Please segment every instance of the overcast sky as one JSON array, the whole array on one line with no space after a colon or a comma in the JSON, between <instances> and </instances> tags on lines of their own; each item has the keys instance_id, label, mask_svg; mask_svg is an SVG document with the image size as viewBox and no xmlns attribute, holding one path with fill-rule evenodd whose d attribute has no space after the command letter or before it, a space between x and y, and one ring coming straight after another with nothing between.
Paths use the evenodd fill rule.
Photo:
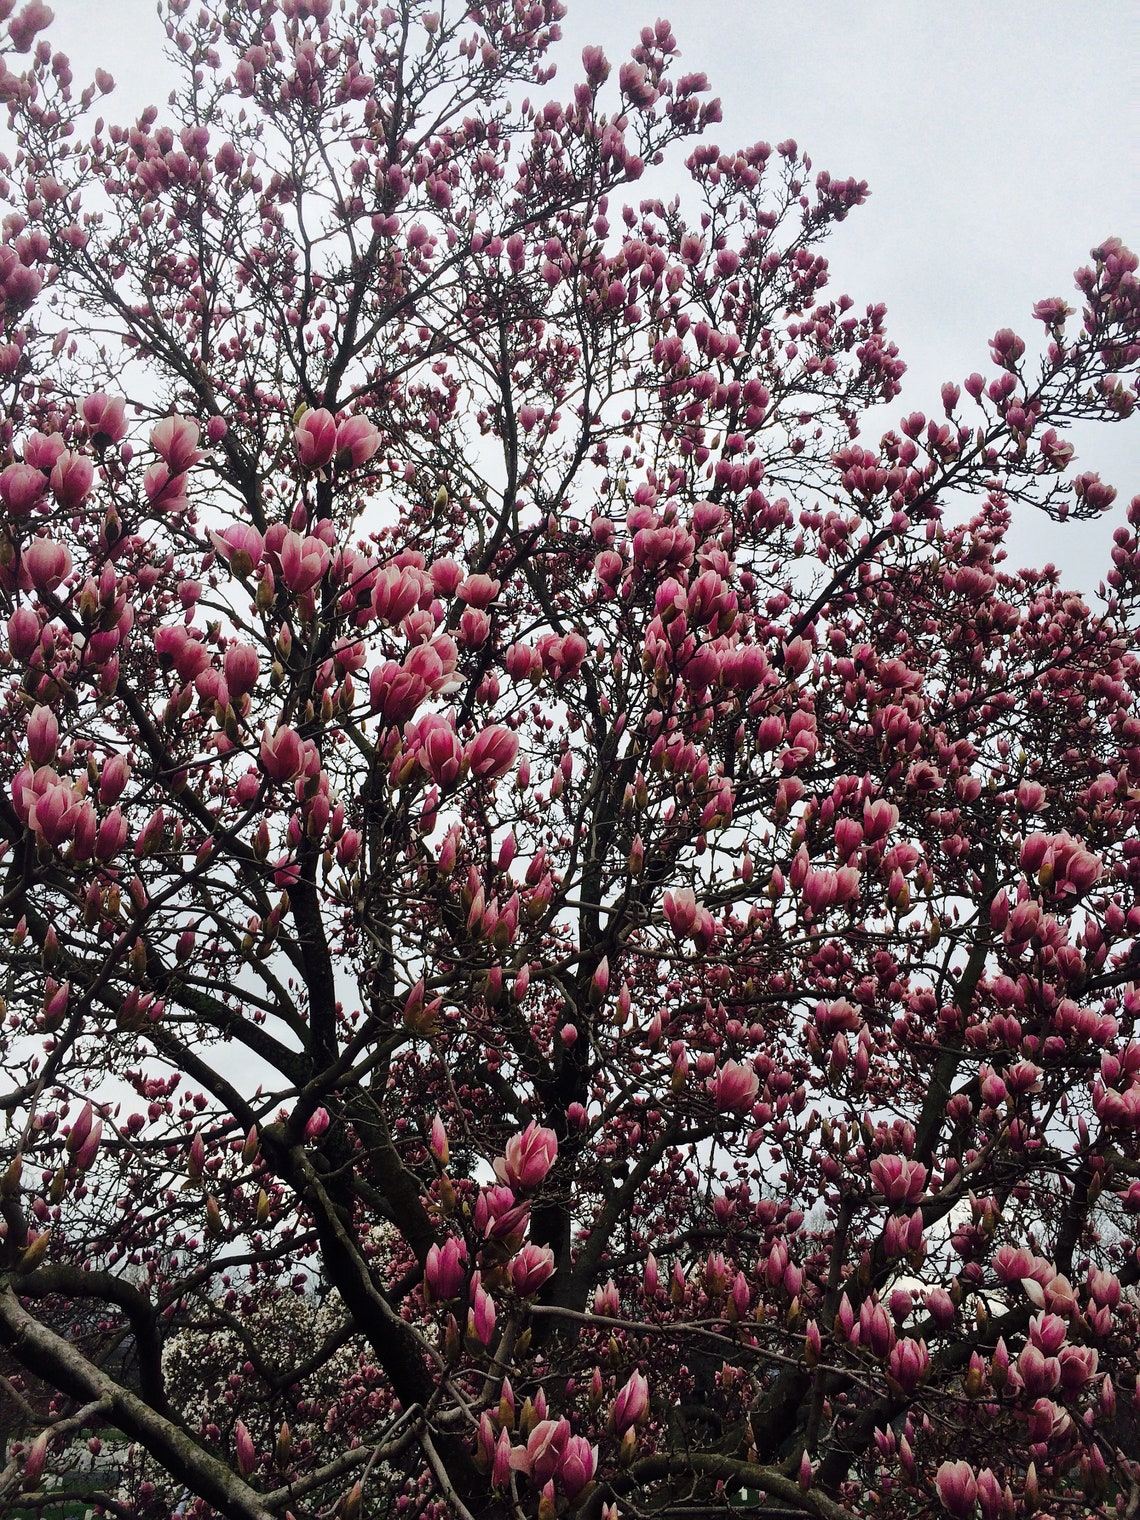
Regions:
<instances>
[{"instance_id":1,"label":"overcast sky","mask_svg":"<svg viewBox=\"0 0 1140 1520\"><path fill-rule=\"evenodd\" d=\"M794 137L819 169L868 180L873 195L838 230L829 248L834 290L887 304L889 329L909 367L901 408L938 412L938 384L988 366L987 339L999 326L1012 326L1033 342L1041 331L1028 312L1039 296L1073 294L1071 274L1093 245L1112 233L1140 246L1140 160L1136 152L1140 9L1116 0L1046 0L998 5L982 0L695 0L568 0L562 68L548 90L561 94L580 70L577 60L584 43L600 43L617 63L660 10L672 21L686 71L704 70L724 106L716 140L725 148ZM78 78L102 65L119 81L106 114L124 119L169 89L161 30L150 0L51 0L57 19L50 35L70 55ZM1107 546L1124 502L1140 488L1140 419L1078 437L1081 467L1098 469L1121 493L1113 513L1096 524L1055 527L1037 513L1017 522L1012 550L1018 564L1054 559L1081 587L1094 587L1107 567Z\"/></svg>"}]
</instances>

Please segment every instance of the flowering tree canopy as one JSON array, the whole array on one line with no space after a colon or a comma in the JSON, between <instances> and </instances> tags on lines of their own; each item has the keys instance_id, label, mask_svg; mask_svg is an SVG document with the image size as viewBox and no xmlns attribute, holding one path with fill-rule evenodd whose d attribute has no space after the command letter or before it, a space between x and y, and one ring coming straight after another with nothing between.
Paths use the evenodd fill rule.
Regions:
<instances>
[{"instance_id":1,"label":"flowering tree canopy","mask_svg":"<svg viewBox=\"0 0 1140 1520\"><path fill-rule=\"evenodd\" d=\"M1032 340L998 331L987 367L875 442L859 432L863 412L896 396L903 367L877 307L830 295L821 243L867 188L817 172L793 142L722 151L704 76L678 73L669 24L649 26L619 68L589 47L568 84L552 83L559 0L490 0L457 10L362 0L166 0L165 29L183 80L168 108L113 127L47 38L47 6L0 0L7 133L0 275L0 928L4 936L0 1174L0 1396L11 1429L0 1506L37 1512L73 1494L105 1515L275 1517L710 1517L742 1508L831 1519L1135 1514L1140 1488L1137 1243L1140 1202L1140 497L1123 517L1096 597L1006 564L1001 542L1014 510L1093 517L1116 493L1074 462L1069 425L1133 413L1140 360L1138 260L1114 239L1097 246L1073 299L1038 302ZM690 139L686 200L638 199L661 156Z\"/></svg>"}]
</instances>

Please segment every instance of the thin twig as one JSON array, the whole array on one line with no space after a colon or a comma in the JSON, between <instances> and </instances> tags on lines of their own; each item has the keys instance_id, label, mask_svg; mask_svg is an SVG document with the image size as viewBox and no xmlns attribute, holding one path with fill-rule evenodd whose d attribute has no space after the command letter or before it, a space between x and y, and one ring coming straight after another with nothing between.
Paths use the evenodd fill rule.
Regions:
<instances>
[{"instance_id":1,"label":"thin twig","mask_svg":"<svg viewBox=\"0 0 1140 1520\"><path fill-rule=\"evenodd\" d=\"M420 1437L422 1447L442 1492L458 1520L474 1520L474 1516L459 1497L436 1450L426 1430Z\"/></svg>"}]
</instances>

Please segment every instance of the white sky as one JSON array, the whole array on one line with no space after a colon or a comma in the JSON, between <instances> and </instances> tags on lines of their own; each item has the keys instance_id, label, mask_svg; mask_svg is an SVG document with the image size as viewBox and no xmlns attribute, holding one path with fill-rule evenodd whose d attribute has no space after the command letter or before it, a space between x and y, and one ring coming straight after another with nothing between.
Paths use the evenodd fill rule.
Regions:
<instances>
[{"instance_id":1,"label":"white sky","mask_svg":"<svg viewBox=\"0 0 1140 1520\"><path fill-rule=\"evenodd\" d=\"M684 71L705 71L725 113L713 136L725 148L794 137L819 169L868 180L873 196L839 228L831 243L832 289L888 306L888 328L909 366L899 409L939 413L938 385L988 367L987 338L1000 326L1012 326L1033 343L1042 331L1028 316L1034 299L1073 294L1071 274L1093 245L1112 233L1140 247L1140 161L1136 153L1140 10L1117 0L1036 0L998 5L982 0L692 0L568 0L561 69L547 91L563 95L580 71L578 56L584 43L600 43L616 65L661 8L674 25ZM120 87L106 104L107 116L123 120L169 89L161 31L150 0L51 0L57 19L49 36L70 55L79 83L99 65L112 71ZM1015 526L1011 557L1019 564L1054 559L1081 588L1093 588L1108 565L1107 547L1125 501L1140 488L1140 419L1077 436L1080 466L1097 470L1120 491L1116 507L1097 523L1055 527L1040 514L1024 514Z\"/></svg>"}]
</instances>

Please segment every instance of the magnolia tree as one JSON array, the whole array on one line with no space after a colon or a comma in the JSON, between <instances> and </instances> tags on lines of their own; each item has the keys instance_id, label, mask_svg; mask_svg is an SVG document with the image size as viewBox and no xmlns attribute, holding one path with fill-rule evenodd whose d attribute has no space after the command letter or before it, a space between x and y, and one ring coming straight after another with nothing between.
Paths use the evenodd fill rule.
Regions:
<instances>
[{"instance_id":1,"label":"magnolia tree","mask_svg":"<svg viewBox=\"0 0 1140 1520\"><path fill-rule=\"evenodd\" d=\"M615 69L593 48L561 89L551 83L559 0L487 0L462 12L364 0L167 0L165 29L183 81L167 109L112 128L49 42L46 6L0 0L5 21L0 483L0 925L5 933L0 1233L4 1509L33 1515L74 1493L106 1515L270 1517L698 1517L742 1507L827 1520L1135 1514L1140 1503L1137 1246L1140 1199L1140 660L1140 497L1122 518L1096 598L1002 559L1012 511L1093 517L1116 493L1074 464L1066 426L1133 412L1140 350L1138 261L1114 239L1096 247L1074 298L1038 302L1032 340L998 331L987 367L879 439L860 439L860 414L896 396L902 369L879 308L829 296L821 240L867 193L812 169L794 142L725 153L706 137L719 111L659 20ZM634 183L689 138L683 200L639 199Z\"/></svg>"}]
</instances>

